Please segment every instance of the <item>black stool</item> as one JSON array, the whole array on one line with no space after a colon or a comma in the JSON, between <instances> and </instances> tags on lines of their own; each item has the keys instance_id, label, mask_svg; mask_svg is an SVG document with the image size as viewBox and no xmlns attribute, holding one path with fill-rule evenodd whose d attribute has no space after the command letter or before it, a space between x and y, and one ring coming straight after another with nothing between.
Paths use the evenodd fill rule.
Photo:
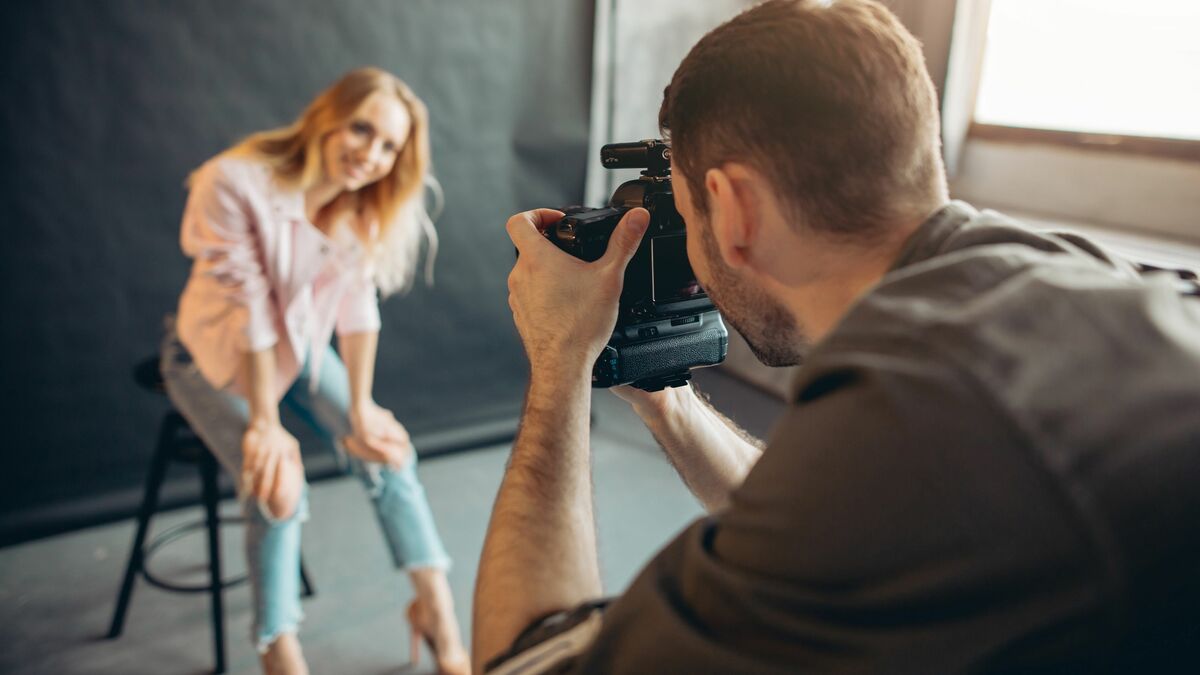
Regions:
<instances>
[{"instance_id":1,"label":"black stool","mask_svg":"<svg viewBox=\"0 0 1200 675\"><path fill-rule=\"evenodd\" d=\"M219 468L215 458L178 412L171 410L164 416L160 426L157 444L150 466L143 499L138 515L138 524L108 635L112 639L121 635L136 575L140 573L148 583L168 591L188 593L211 593L215 667L214 672L223 674L226 670L222 590L247 581L245 575L226 580L222 578L219 536L220 517L218 510L219 495L217 479ZM148 545L145 541L150 522L157 509L160 489L171 461L187 462L198 466L202 487L205 519L173 527L156 536ZM209 556L209 583L186 585L166 581L153 574L147 563L157 549L202 526L207 528ZM141 362L135 369L134 377L141 388L165 394L157 356ZM301 559L300 571L304 597L312 597L314 591ZM224 522L241 522L242 518L227 518Z\"/></svg>"}]
</instances>

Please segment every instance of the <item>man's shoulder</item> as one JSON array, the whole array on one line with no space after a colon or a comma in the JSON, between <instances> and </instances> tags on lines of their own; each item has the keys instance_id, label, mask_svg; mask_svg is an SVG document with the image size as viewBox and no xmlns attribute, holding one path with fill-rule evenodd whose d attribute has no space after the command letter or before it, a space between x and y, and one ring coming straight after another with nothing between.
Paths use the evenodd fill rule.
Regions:
<instances>
[{"instance_id":1,"label":"man's shoulder","mask_svg":"<svg viewBox=\"0 0 1200 675\"><path fill-rule=\"evenodd\" d=\"M1139 277L1130 267L1086 251L1087 242L1013 229L1002 223L964 229L938 254L890 273L857 303L811 357L815 365L903 358L912 368L935 364L968 378L1005 407L1025 412L1070 403L1084 409L1100 391L1110 406L1135 403L1134 398L1150 400L1166 391L1160 385L1167 374L1185 375L1194 385L1186 388L1200 396L1200 300L1184 297L1169 280Z\"/></svg>"},{"instance_id":2,"label":"man's shoulder","mask_svg":"<svg viewBox=\"0 0 1200 675\"><path fill-rule=\"evenodd\" d=\"M1154 462L1163 449L1200 443L1200 417L1179 414L1183 409L1200 410L1200 299L1183 295L1166 279L1140 277L1130 269L1088 249L1091 243L1018 228L997 215L983 214L980 220L945 237L936 253L892 272L852 308L839 326L815 349L795 382L796 415L805 415L805 403L841 390L853 398L869 386L884 386L894 395L910 398L910 429L936 427L951 417L991 418L1014 433L1014 442L1053 463L1070 465L1141 448L1137 461Z\"/></svg>"},{"instance_id":3,"label":"man's shoulder","mask_svg":"<svg viewBox=\"0 0 1200 675\"><path fill-rule=\"evenodd\" d=\"M934 445L966 447L1005 435L1014 455L1041 466L1046 477L1122 557L1141 560L1148 552L1137 540L1148 527L1170 541L1195 541L1200 525L1193 525L1200 506L1189 479L1200 470L1200 418L1192 413L1200 407L1200 299L1183 295L1166 279L1140 277L1095 256L1068 239L1055 240L1033 233L1033 246L1019 233L1012 237L986 237L947 250L893 273L859 302L842 323L815 351L797 381L796 425L811 415L807 404L840 392L855 400L875 389L896 403L906 433L918 432ZM1156 552L1145 565L1167 565ZM871 411L864 410L857 419L868 420Z\"/></svg>"},{"instance_id":4,"label":"man's shoulder","mask_svg":"<svg viewBox=\"0 0 1200 675\"><path fill-rule=\"evenodd\" d=\"M994 211L973 212L970 217L924 242L924 251L889 273L856 303L825 342L835 351L867 342L880 349L913 341L948 341L939 348L970 345L974 348L1000 347L1015 340L1027 347L1043 342L1050 351L1065 347L1062 338L1073 333L1095 334L1095 323L1112 324L1154 313L1161 297L1177 300L1178 290L1170 284L1142 278L1131 263L1109 253L1102 247L1076 234L1038 232ZM1195 303L1168 302L1172 320L1197 323Z\"/></svg>"}]
</instances>

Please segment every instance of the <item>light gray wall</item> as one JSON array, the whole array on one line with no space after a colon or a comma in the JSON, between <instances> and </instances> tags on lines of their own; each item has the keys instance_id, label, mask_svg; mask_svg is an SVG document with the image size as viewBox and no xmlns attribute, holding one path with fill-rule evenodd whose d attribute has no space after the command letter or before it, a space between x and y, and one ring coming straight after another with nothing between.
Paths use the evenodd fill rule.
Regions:
<instances>
[{"instance_id":1,"label":"light gray wall","mask_svg":"<svg viewBox=\"0 0 1200 675\"><path fill-rule=\"evenodd\" d=\"M602 0L596 3L596 37L594 42L591 138L587 179L586 205L595 206L605 201L617 184L635 175L637 171L607 172L598 165L599 149L605 143L639 140L658 136L657 116L663 92L679 63L699 38L713 28L744 10L758 4L760 0L709 0L699 3L682 0L658 0L652 4L630 0ZM922 44L931 78L940 92L946 77L956 0L883 0Z\"/></svg>"},{"instance_id":2,"label":"light gray wall","mask_svg":"<svg viewBox=\"0 0 1200 675\"><path fill-rule=\"evenodd\" d=\"M658 136L657 117L663 89L690 48L703 34L740 12L759 3L755 0L710 0L700 3L683 0L657 0L651 4L626 0L597 1L591 136L587 173L586 205L596 206L605 202L617 184L638 174L636 170L606 171L598 163L600 145L608 142L637 140ZM923 44L930 74L939 89L945 80L955 0L883 0ZM768 368L760 364L736 332L731 335L728 359L721 367L765 389L783 397L794 370Z\"/></svg>"},{"instance_id":3,"label":"light gray wall","mask_svg":"<svg viewBox=\"0 0 1200 675\"><path fill-rule=\"evenodd\" d=\"M927 67L935 86L941 92L945 84L956 5L956 0L881 0L884 5L888 6L908 29L922 44Z\"/></svg>"},{"instance_id":4,"label":"light gray wall","mask_svg":"<svg viewBox=\"0 0 1200 675\"><path fill-rule=\"evenodd\" d=\"M594 43L591 136L587 174L586 205L597 206L605 203L617 185L637 175L637 170L607 171L599 165L599 150L604 143L633 141L659 137L657 123L663 90L687 52L706 32L757 2L753 0L707 0L702 3L685 0L660 0L650 3L627 0L599 0L596 4L596 37Z\"/></svg>"}]
</instances>

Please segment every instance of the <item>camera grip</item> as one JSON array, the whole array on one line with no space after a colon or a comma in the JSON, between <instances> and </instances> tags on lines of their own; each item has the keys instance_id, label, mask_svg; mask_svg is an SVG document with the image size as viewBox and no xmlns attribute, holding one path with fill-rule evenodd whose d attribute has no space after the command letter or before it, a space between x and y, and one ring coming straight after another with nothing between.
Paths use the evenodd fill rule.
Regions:
<instances>
[{"instance_id":1,"label":"camera grip","mask_svg":"<svg viewBox=\"0 0 1200 675\"><path fill-rule=\"evenodd\" d=\"M640 388L662 389L660 381L674 387L687 381L687 372L693 368L719 364L726 358L728 344L728 331L717 316L715 321L699 331L628 344L609 345L600 356L593 370L593 387L602 388L632 383Z\"/></svg>"}]
</instances>

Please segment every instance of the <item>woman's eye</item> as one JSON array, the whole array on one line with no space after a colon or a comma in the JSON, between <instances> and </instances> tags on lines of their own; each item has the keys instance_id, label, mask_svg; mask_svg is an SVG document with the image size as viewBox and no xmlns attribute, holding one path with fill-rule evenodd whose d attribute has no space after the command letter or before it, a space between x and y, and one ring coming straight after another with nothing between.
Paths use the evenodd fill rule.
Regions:
<instances>
[{"instance_id":1,"label":"woman's eye","mask_svg":"<svg viewBox=\"0 0 1200 675\"><path fill-rule=\"evenodd\" d=\"M384 147L384 151L388 153L394 153L398 150L397 145L389 141L389 142L385 143Z\"/></svg>"},{"instance_id":2,"label":"woman's eye","mask_svg":"<svg viewBox=\"0 0 1200 675\"><path fill-rule=\"evenodd\" d=\"M351 124L351 130L356 134L365 136L370 134L372 130L370 125L364 122L356 121Z\"/></svg>"}]
</instances>

